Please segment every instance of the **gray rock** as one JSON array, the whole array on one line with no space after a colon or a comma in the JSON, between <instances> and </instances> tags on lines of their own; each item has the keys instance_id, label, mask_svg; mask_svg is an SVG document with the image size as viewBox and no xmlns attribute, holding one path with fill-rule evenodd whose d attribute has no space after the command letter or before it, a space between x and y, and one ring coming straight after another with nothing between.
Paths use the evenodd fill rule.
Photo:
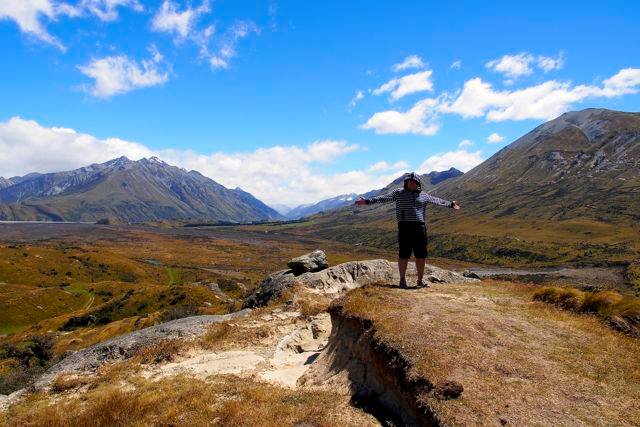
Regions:
<instances>
[{"instance_id":1,"label":"gray rock","mask_svg":"<svg viewBox=\"0 0 640 427\"><path fill-rule=\"evenodd\" d=\"M235 313L224 315L206 315L183 318L171 321L115 337L73 353L52 367L42 376L38 380L35 385L36 389L47 387L58 374L65 372L94 372L105 363L129 358L142 348L160 341L168 339L191 339L203 335L206 331L206 327L211 324L227 321L235 318L248 316L251 310L247 309Z\"/></svg>"},{"instance_id":2,"label":"gray rock","mask_svg":"<svg viewBox=\"0 0 640 427\"><path fill-rule=\"evenodd\" d=\"M244 307L254 307L267 305L271 301L279 297L285 289L291 288L298 284L322 293L336 296L344 291L368 284L394 280L394 264L384 260L378 260L356 261L340 264L318 272L308 272L297 276L290 270L279 271L268 276L256 289L245 302Z\"/></svg>"},{"instance_id":3,"label":"gray rock","mask_svg":"<svg viewBox=\"0 0 640 427\"><path fill-rule=\"evenodd\" d=\"M315 250L313 252L294 258L287 264L294 274L297 275L309 272L314 272L322 270L328 267L326 255L323 250Z\"/></svg>"}]
</instances>

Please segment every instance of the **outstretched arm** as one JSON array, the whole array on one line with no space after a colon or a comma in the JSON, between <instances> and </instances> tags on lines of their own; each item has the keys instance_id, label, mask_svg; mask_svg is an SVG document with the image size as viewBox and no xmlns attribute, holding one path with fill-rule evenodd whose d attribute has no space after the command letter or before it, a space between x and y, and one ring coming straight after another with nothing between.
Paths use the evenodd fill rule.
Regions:
<instances>
[{"instance_id":1,"label":"outstretched arm","mask_svg":"<svg viewBox=\"0 0 640 427\"><path fill-rule=\"evenodd\" d=\"M360 205L391 202L396 200L399 190L394 190L393 192L387 195L374 197L369 199L359 198L354 204Z\"/></svg>"},{"instance_id":2,"label":"outstretched arm","mask_svg":"<svg viewBox=\"0 0 640 427\"><path fill-rule=\"evenodd\" d=\"M427 194L425 194L427 202L438 205L450 207L454 209L460 209L460 205L455 201L449 201Z\"/></svg>"}]
</instances>

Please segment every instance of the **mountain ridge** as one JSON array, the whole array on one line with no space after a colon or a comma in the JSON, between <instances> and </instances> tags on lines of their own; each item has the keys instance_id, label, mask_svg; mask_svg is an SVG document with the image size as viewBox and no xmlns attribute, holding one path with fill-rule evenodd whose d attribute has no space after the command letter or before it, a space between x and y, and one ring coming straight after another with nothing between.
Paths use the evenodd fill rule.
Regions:
<instances>
[{"instance_id":1,"label":"mountain ridge","mask_svg":"<svg viewBox=\"0 0 640 427\"><path fill-rule=\"evenodd\" d=\"M250 194L240 189L231 190L195 171L190 171L170 165L155 157L133 161L123 156L104 163L91 165L69 171L44 174L34 173L2 181L10 184L0 188L0 218L11 220L48 220L95 221L105 218L115 218L129 222L140 222L153 220L198 219L245 222L283 218L280 214Z\"/></svg>"}]
</instances>

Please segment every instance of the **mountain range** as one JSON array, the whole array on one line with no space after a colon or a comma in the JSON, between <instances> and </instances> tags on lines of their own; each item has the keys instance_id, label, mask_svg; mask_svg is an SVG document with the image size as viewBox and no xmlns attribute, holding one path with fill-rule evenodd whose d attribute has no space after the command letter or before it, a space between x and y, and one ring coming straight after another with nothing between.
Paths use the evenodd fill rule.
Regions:
<instances>
[{"instance_id":1,"label":"mountain range","mask_svg":"<svg viewBox=\"0 0 640 427\"><path fill-rule=\"evenodd\" d=\"M154 157L135 161L121 157L101 164L96 164L70 171L44 174L33 173L22 177L0 178L0 220L12 220L95 221L112 218L128 222L174 219L192 219L243 222L278 219L284 219L280 214L240 188L229 189L195 171L188 171L168 164Z\"/></svg>"},{"instance_id":2,"label":"mountain range","mask_svg":"<svg viewBox=\"0 0 640 427\"><path fill-rule=\"evenodd\" d=\"M403 174L383 188L370 191L360 195L353 193L340 195L332 198L326 199L316 203L301 205L287 212L286 216L291 219L296 219L301 218L318 213L351 205L356 200L360 197L368 198L373 197L387 193L397 188L402 187L405 174ZM463 175L462 172L454 168L444 171L435 171L421 175L419 175L425 191L432 189L437 185L444 181Z\"/></svg>"}]
</instances>

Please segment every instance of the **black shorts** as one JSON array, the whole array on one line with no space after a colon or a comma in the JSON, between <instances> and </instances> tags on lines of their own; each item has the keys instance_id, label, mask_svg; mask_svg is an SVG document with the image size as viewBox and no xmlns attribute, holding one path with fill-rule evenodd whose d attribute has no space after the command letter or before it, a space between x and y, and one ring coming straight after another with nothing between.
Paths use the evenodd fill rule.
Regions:
<instances>
[{"instance_id":1,"label":"black shorts","mask_svg":"<svg viewBox=\"0 0 640 427\"><path fill-rule=\"evenodd\" d=\"M411 257L412 251L416 258L427 258L427 238L426 227L424 223L418 222L400 221L398 225L399 258L407 259Z\"/></svg>"}]
</instances>

